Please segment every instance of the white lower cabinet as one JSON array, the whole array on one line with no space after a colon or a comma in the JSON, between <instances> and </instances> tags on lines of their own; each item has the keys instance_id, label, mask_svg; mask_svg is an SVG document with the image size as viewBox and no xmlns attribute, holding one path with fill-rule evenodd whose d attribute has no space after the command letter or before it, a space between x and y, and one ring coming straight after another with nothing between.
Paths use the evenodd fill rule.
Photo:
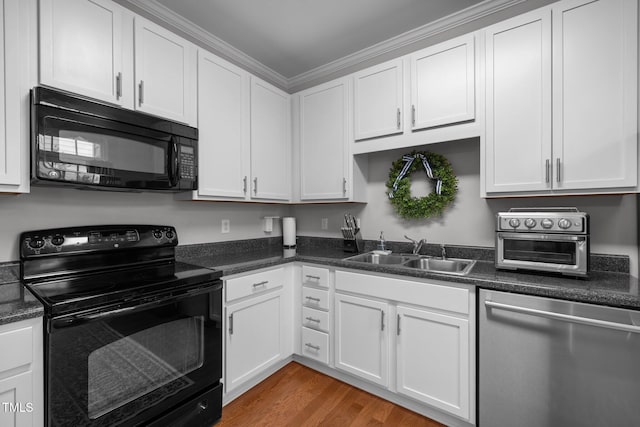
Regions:
<instances>
[{"instance_id":1,"label":"white lower cabinet","mask_svg":"<svg viewBox=\"0 0 640 427\"><path fill-rule=\"evenodd\" d=\"M469 320L435 312L398 305L396 322L397 348L397 392L407 396L465 418L469 417L469 399L468 388L470 380L469 367Z\"/></svg>"},{"instance_id":2,"label":"white lower cabinet","mask_svg":"<svg viewBox=\"0 0 640 427\"><path fill-rule=\"evenodd\" d=\"M302 275L301 304L301 329L300 355L325 364L330 364L331 344L330 340L331 330L331 307L329 293L329 269L315 266L303 265L301 271Z\"/></svg>"},{"instance_id":3,"label":"white lower cabinet","mask_svg":"<svg viewBox=\"0 0 640 427\"><path fill-rule=\"evenodd\" d=\"M336 329L335 338L336 344L335 367L385 387L388 385L388 358L389 334L387 325L389 304L364 298L346 295L336 294L335 298L336 316Z\"/></svg>"},{"instance_id":4,"label":"white lower cabinet","mask_svg":"<svg viewBox=\"0 0 640 427\"><path fill-rule=\"evenodd\" d=\"M0 426L7 427L33 427L43 425L44 421L43 335L42 324L42 318L36 318L0 326L0 348L6 349L0 359L0 401L3 405L0 409Z\"/></svg>"},{"instance_id":5,"label":"white lower cabinet","mask_svg":"<svg viewBox=\"0 0 640 427\"><path fill-rule=\"evenodd\" d=\"M230 279L225 281L227 301L226 312L225 369L224 382L227 393L259 375L269 368L290 355L290 344L288 315L291 311L287 281L284 269L280 268Z\"/></svg>"}]
</instances>

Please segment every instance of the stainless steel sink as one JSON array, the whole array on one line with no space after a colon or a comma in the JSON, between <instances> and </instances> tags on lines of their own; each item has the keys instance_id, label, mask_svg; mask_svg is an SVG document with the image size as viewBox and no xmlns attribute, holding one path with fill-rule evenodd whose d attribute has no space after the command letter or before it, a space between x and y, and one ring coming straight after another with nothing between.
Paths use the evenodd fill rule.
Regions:
<instances>
[{"instance_id":1,"label":"stainless steel sink","mask_svg":"<svg viewBox=\"0 0 640 427\"><path fill-rule=\"evenodd\" d=\"M391 254L388 255L372 253L365 253L361 254L347 258L344 260L352 261L368 263L373 264L394 265L402 264L411 258L409 258L403 255Z\"/></svg>"},{"instance_id":2,"label":"stainless steel sink","mask_svg":"<svg viewBox=\"0 0 640 427\"><path fill-rule=\"evenodd\" d=\"M426 257L420 257L422 258L413 259L408 261L403 264L406 267L435 272L458 275L467 275L469 272L475 264L476 260L454 259L442 259Z\"/></svg>"}]
</instances>

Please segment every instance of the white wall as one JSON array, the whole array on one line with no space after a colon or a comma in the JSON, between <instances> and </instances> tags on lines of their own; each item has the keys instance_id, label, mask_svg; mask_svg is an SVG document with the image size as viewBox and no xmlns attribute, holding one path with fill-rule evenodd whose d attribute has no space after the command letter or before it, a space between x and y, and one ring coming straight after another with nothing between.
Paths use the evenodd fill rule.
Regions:
<instances>
[{"instance_id":1,"label":"white wall","mask_svg":"<svg viewBox=\"0 0 640 427\"><path fill-rule=\"evenodd\" d=\"M590 214L591 220L592 252L598 253L630 255L631 261L631 271L637 275L638 269L638 256L636 224L636 196L632 195L487 199L480 198L480 154L479 141L475 139L437 144L415 148L441 154L448 158L459 180L459 190L455 201L445 212L442 217L419 220L404 220L398 217L387 198L385 185L392 162L412 150L406 149L369 154L369 167L368 203L364 205L311 205L294 207L293 215L297 217L298 235L333 237L341 237L340 229L344 212L350 212L361 218L364 239L377 239L382 230L387 240L404 240L405 234L413 238L425 238L432 243L494 247L495 213L514 207L535 207L574 206ZM412 188L417 196L427 194L430 188L419 184L421 171L412 176ZM321 230L321 218L329 218L329 230Z\"/></svg>"},{"instance_id":2,"label":"white wall","mask_svg":"<svg viewBox=\"0 0 640 427\"><path fill-rule=\"evenodd\" d=\"M180 244L189 244L277 236L281 236L281 222L274 221L273 233L263 232L263 216L287 216L290 210L290 206L246 203L223 203L176 201L172 194L83 191L70 188L54 188L32 187L31 193L18 196L8 195L0 195L0 239L3 243L0 247L0 262L19 260L18 243L19 234L23 231L69 226L111 224L147 224L172 225L177 228ZM220 234L221 219L230 219L230 234Z\"/></svg>"}]
</instances>

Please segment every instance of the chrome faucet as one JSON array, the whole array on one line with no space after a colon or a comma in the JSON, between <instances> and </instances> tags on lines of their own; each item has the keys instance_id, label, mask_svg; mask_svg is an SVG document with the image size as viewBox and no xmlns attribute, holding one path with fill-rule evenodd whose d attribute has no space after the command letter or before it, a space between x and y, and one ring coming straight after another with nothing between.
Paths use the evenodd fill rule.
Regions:
<instances>
[{"instance_id":1,"label":"chrome faucet","mask_svg":"<svg viewBox=\"0 0 640 427\"><path fill-rule=\"evenodd\" d=\"M441 249L441 256L443 260L445 260L447 255L446 254L446 249L444 244L442 244L440 245Z\"/></svg>"},{"instance_id":2,"label":"chrome faucet","mask_svg":"<svg viewBox=\"0 0 640 427\"><path fill-rule=\"evenodd\" d=\"M427 243L426 239L422 239L418 241L411 238L405 235L404 237L409 240L413 243L413 249L412 253L416 255L418 254L423 244Z\"/></svg>"}]
</instances>

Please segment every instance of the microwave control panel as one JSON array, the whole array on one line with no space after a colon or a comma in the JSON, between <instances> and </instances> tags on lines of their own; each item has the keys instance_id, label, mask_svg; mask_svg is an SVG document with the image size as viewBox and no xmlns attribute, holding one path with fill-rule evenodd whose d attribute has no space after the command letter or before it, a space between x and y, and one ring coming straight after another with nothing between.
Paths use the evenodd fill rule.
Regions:
<instances>
[{"instance_id":1,"label":"microwave control panel","mask_svg":"<svg viewBox=\"0 0 640 427\"><path fill-rule=\"evenodd\" d=\"M195 180L196 177L195 151L194 147L184 145L180 145L179 150L179 162L180 166L179 171L180 179Z\"/></svg>"}]
</instances>

